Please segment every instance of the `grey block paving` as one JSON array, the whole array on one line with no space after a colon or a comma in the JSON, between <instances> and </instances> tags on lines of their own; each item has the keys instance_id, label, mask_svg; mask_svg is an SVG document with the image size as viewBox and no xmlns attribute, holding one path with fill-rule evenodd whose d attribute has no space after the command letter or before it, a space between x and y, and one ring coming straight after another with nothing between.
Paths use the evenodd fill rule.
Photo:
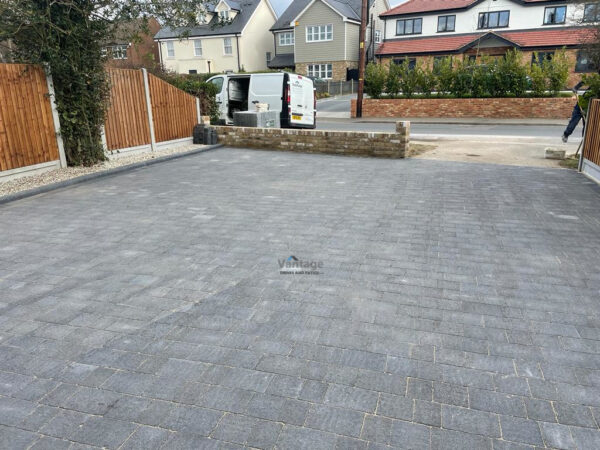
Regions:
<instances>
[{"instance_id":1,"label":"grey block paving","mask_svg":"<svg viewBox=\"0 0 600 450\"><path fill-rule=\"evenodd\" d=\"M600 449L600 188L572 171L417 160L390 161L222 148L0 206L0 390L0 449L88 448L163 449L303 448L310 449L472 449L515 450L539 448ZM293 256L305 261L323 261L318 275L280 273L279 261Z\"/></svg>"}]
</instances>

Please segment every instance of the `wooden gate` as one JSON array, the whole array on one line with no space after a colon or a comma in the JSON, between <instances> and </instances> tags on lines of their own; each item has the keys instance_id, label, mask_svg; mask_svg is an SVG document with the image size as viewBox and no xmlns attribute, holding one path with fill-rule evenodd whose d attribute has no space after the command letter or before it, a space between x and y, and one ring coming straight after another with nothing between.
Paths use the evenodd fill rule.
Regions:
<instances>
[{"instance_id":1,"label":"wooden gate","mask_svg":"<svg viewBox=\"0 0 600 450\"><path fill-rule=\"evenodd\" d=\"M583 172L600 183L600 100L591 100L589 107L586 128L582 162L581 167L582 172Z\"/></svg>"},{"instance_id":2,"label":"wooden gate","mask_svg":"<svg viewBox=\"0 0 600 450\"><path fill-rule=\"evenodd\" d=\"M61 165L61 156L57 138L50 94L50 87L43 69L39 66L23 64L0 64L0 175L4 176L35 169Z\"/></svg>"}]
</instances>

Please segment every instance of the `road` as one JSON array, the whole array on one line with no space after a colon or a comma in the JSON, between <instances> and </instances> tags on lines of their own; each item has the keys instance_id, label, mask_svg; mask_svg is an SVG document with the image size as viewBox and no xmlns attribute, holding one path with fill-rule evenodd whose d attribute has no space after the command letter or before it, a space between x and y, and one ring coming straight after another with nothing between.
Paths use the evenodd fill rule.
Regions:
<instances>
[{"instance_id":1,"label":"road","mask_svg":"<svg viewBox=\"0 0 600 450\"><path fill-rule=\"evenodd\" d=\"M554 140L557 145L563 143L559 140L565 127L558 125L503 125L483 124L479 125L461 124L411 123L411 136L421 139L466 136L473 138L483 137L522 138L529 138L533 140L542 140L549 143ZM321 119L317 123L317 129L326 130L353 131L393 132L395 128L394 122L373 122L361 121ZM579 127L571 138L569 143L578 143L581 139L581 128Z\"/></svg>"}]
</instances>

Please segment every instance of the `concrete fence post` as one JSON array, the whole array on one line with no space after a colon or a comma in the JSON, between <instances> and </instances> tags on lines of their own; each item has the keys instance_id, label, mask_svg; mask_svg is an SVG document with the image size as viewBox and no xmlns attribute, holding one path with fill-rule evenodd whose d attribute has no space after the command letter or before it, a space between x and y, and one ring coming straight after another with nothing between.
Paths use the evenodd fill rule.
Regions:
<instances>
[{"instance_id":1,"label":"concrete fence post","mask_svg":"<svg viewBox=\"0 0 600 450\"><path fill-rule=\"evenodd\" d=\"M109 150L108 149L107 140L105 130L105 125L102 125L101 130L101 141L103 149L105 153L108 153Z\"/></svg>"},{"instance_id":2,"label":"concrete fence post","mask_svg":"<svg viewBox=\"0 0 600 450\"><path fill-rule=\"evenodd\" d=\"M351 79L351 94L355 93L354 92L354 86L353 79Z\"/></svg>"},{"instance_id":3,"label":"concrete fence post","mask_svg":"<svg viewBox=\"0 0 600 450\"><path fill-rule=\"evenodd\" d=\"M149 85L148 74L146 69L142 68L143 77L146 103L148 115L149 128L150 132L151 144L150 142L151 147L151 151L154 152L155 150L156 142L154 126L151 99Z\"/></svg>"},{"instance_id":4,"label":"concrete fence post","mask_svg":"<svg viewBox=\"0 0 600 450\"><path fill-rule=\"evenodd\" d=\"M197 123L201 123L202 122L201 109L200 104L200 100L197 96L196 98L196 105L197 119Z\"/></svg>"},{"instance_id":5,"label":"concrete fence post","mask_svg":"<svg viewBox=\"0 0 600 450\"><path fill-rule=\"evenodd\" d=\"M343 95L343 82L344 81L340 80L340 95Z\"/></svg>"},{"instance_id":6,"label":"concrete fence post","mask_svg":"<svg viewBox=\"0 0 600 450\"><path fill-rule=\"evenodd\" d=\"M56 137L59 154L60 166L62 168L66 168L67 164L65 152L63 139L60 133L60 121L58 112L55 100L55 92L53 84L52 78L48 69L46 69L46 79L49 95L49 99L51 107L54 129Z\"/></svg>"}]
</instances>

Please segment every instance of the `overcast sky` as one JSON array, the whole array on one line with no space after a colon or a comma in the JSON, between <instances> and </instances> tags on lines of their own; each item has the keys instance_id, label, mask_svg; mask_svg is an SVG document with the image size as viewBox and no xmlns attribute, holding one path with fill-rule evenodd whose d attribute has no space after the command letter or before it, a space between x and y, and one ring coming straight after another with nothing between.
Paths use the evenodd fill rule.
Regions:
<instances>
[{"instance_id":1,"label":"overcast sky","mask_svg":"<svg viewBox=\"0 0 600 450\"><path fill-rule=\"evenodd\" d=\"M287 7L291 2L291 0L270 0L273 7L278 15L282 15L281 14ZM391 7L393 7L402 2L404 0L389 0Z\"/></svg>"}]
</instances>

